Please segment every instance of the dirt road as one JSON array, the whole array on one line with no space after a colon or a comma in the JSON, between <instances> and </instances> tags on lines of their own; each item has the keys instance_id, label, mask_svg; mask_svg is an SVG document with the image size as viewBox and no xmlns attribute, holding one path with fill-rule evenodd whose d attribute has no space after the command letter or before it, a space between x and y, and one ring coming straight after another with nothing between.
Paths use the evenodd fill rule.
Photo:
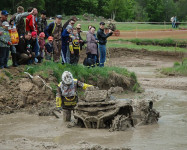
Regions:
<instances>
[{"instance_id":1,"label":"dirt road","mask_svg":"<svg viewBox=\"0 0 187 150\"><path fill-rule=\"evenodd\" d=\"M138 31L120 31L120 36L113 36L109 38L112 39L130 39L135 38L150 39L148 38L155 39L169 38L178 39L187 39L187 30L164 30L142 31L136 30Z\"/></svg>"},{"instance_id":2,"label":"dirt road","mask_svg":"<svg viewBox=\"0 0 187 150\"><path fill-rule=\"evenodd\" d=\"M23 150L42 150L49 149L54 150L77 149L89 147L99 148L95 145L100 145L104 147L114 148L119 147L129 147L133 150L156 150L160 149L171 150L185 150L187 146L187 128L186 130L187 122L187 77L169 77L161 75L157 70L162 67L172 66L175 61L180 59L173 56L163 56L155 55L151 56L143 53L142 54L124 55L115 58L113 57L108 61L107 65L114 66L125 67L132 71L136 72L140 83L146 91L140 94L136 94L129 92L116 96L120 99L128 98L135 99L152 99L156 101L155 106L158 111L160 111L162 117L161 117L157 125L141 126L137 127L124 132L108 132L108 130L102 129L98 130L94 129L72 128L66 128L66 124L62 120L62 114L59 114L60 118L59 120L54 117L39 117L35 115L20 113L0 116L0 150L12 150L16 149Z\"/></svg>"}]
</instances>

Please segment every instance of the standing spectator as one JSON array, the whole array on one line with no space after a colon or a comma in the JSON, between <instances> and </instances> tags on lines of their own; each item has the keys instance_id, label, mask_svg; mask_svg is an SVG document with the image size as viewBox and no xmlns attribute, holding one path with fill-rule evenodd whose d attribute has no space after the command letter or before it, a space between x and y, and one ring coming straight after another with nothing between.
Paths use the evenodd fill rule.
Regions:
<instances>
[{"instance_id":1,"label":"standing spectator","mask_svg":"<svg viewBox=\"0 0 187 150\"><path fill-rule=\"evenodd\" d=\"M87 35L87 52L86 50L87 55L87 59L91 59L93 63L89 65L91 65L91 67L94 67L97 59L97 53L98 49L97 45L98 41L96 40L96 36L93 34L95 34L95 30L96 30L94 26L93 25Z\"/></svg>"},{"instance_id":2,"label":"standing spectator","mask_svg":"<svg viewBox=\"0 0 187 150\"><path fill-rule=\"evenodd\" d=\"M175 26L174 23L175 25L174 20L174 16L172 16L170 20L172 23L172 28L175 28Z\"/></svg>"},{"instance_id":3,"label":"standing spectator","mask_svg":"<svg viewBox=\"0 0 187 150\"><path fill-rule=\"evenodd\" d=\"M174 20L174 28L177 28L177 17L175 15Z\"/></svg>"},{"instance_id":4,"label":"standing spectator","mask_svg":"<svg viewBox=\"0 0 187 150\"><path fill-rule=\"evenodd\" d=\"M37 21L38 29L39 33L44 32L45 28L46 30L47 24L46 16L46 12L44 9L41 13L41 17L38 18L38 23Z\"/></svg>"},{"instance_id":5,"label":"standing spectator","mask_svg":"<svg viewBox=\"0 0 187 150\"><path fill-rule=\"evenodd\" d=\"M45 39L45 35L44 32L41 32L39 35L39 43L40 49L38 58L38 62L41 63L44 57L45 41L44 37Z\"/></svg>"},{"instance_id":6,"label":"standing spectator","mask_svg":"<svg viewBox=\"0 0 187 150\"><path fill-rule=\"evenodd\" d=\"M2 33L4 34L0 36L0 69L7 68L8 68L8 62L10 47L10 45L12 45L10 37L8 30L9 24L7 21L5 21L2 23L2 27L0 27L0 31L4 32Z\"/></svg>"},{"instance_id":7,"label":"standing spectator","mask_svg":"<svg viewBox=\"0 0 187 150\"><path fill-rule=\"evenodd\" d=\"M34 32L32 31L34 31L38 33L37 27L37 23L35 17L35 16L38 12L36 8L34 8L30 7L28 10L28 12L32 12L31 14L26 17L26 31ZM33 12L32 11L33 9Z\"/></svg>"},{"instance_id":8,"label":"standing spectator","mask_svg":"<svg viewBox=\"0 0 187 150\"><path fill-rule=\"evenodd\" d=\"M70 17L72 18L68 20L63 26L63 32L65 30L68 25L72 25L72 29L73 27L73 26L77 21L78 19L74 16L72 17Z\"/></svg>"},{"instance_id":9,"label":"standing spectator","mask_svg":"<svg viewBox=\"0 0 187 150\"><path fill-rule=\"evenodd\" d=\"M6 22L9 14L6 10L2 10L1 14L0 23L0 27L2 27L2 24L5 20Z\"/></svg>"},{"instance_id":10,"label":"standing spectator","mask_svg":"<svg viewBox=\"0 0 187 150\"><path fill-rule=\"evenodd\" d=\"M17 7L17 13L14 14L10 20L10 21L14 20L16 25L16 28L18 32L19 37L20 36L24 36L25 32L25 23L24 18L28 16L29 15L33 14L33 10L30 11L32 12L24 12L24 8L22 6L18 6L20 7Z\"/></svg>"},{"instance_id":11,"label":"standing spectator","mask_svg":"<svg viewBox=\"0 0 187 150\"><path fill-rule=\"evenodd\" d=\"M47 60L51 60L53 52L53 38L54 37L50 36L48 38L48 43L45 44L45 59Z\"/></svg>"},{"instance_id":12,"label":"standing spectator","mask_svg":"<svg viewBox=\"0 0 187 150\"><path fill-rule=\"evenodd\" d=\"M77 26L76 27L79 38L80 48L81 51L82 49L83 45L84 47L84 42L81 36L81 31L82 33L81 28L81 24L77 24Z\"/></svg>"},{"instance_id":13,"label":"standing spectator","mask_svg":"<svg viewBox=\"0 0 187 150\"><path fill-rule=\"evenodd\" d=\"M69 24L63 32L62 35L62 54L61 52L62 56L62 64L66 63L70 63L70 53L69 48L70 36L69 36L71 32L72 34L72 26L70 25Z\"/></svg>"},{"instance_id":14,"label":"standing spectator","mask_svg":"<svg viewBox=\"0 0 187 150\"><path fill-rule=\"evenodd\" d=\"M31 32L29 31L25 33L24 36L20 37L19 42L17 49L18 62L20 65L23 64L28 64L32 61L34 61L35 55L35 54L36 53L32 52L31 39L32 35L31 37Z\"/></svg>"},{"instance_id":15,"label":"standing spectator","mask_svg":"<svg viewBox=\"0 0 187 150\"><path fill-rule=\"evenodd\" d=\"M36 32L38 35L38 31L37 26L36 17L38 13L37 9L35 8L30 7L28 10L28 12L31 12L33 9L33 13L27 16L26 21L26 31L30 31L32 34L32 32ZM35 44L34 49L36 59L35 57L35 63L39 62L38 61L37 59L39 52L39 45L38 40L37 38Z\"/></svg>"},{"instance_id":16,"label":"standing spectator","mask_svg":"<svg viewBox=\"0 0 187 150\"><path fill-rule=\"evenodd\" d=\"M12 63L13 67L17 67L18 66L17 62L16 47L14 46L18 45L13 42L15 41L12 41L12 46L11 44L10 49L12 57ZM10 20L10 24L9 22L10 25L8 30L11 30L9 32L11 37L11 31L17 32L15 31L17 31L15 25L14 20Z\"/></svg>"},{"instance_id":17,"label":"standing spectator","mask_svg":"<svg viewBox=\"0 0 187 150\"><path fill-rule=\"evenodd\" d=\"M56 20L48 25L46 29L45 28L45 33L46 37L52 36L53 38L53 42L54 54L53 56L54 62L59 62L60 60L60 59L62 44L61 36L62 32L62 17L61 15L57 15L56 18Z\"/></svg>"},{"instance_id":18,"label":"standing spectator","mask_svg":"<svg viewBox=\"0 0 187 150\"><path fill-rule=\"evenodd\" d=\"M107 38L113 34L113 31L109 29L109 33L107 34L104 33L105 24L104 22L100 22L100 27L97 33L97 35L99 42L100 57L100 67L104 67L104 65L106 58L106 48Z\"/></svg>"},{"instance_id":19,"label":"standing spectator","mask_svg":"<svg viewBox=\"0 0 187 150\"><path fill-rule=\"evenodd\" d=\"M74 27L72 34L70 36L70 40L71 42L69 43L70 55L70 64L78 64L79 58L80 47L79 38L77 31L76 27L75 29Z\"/></svg>"}]
</instances>

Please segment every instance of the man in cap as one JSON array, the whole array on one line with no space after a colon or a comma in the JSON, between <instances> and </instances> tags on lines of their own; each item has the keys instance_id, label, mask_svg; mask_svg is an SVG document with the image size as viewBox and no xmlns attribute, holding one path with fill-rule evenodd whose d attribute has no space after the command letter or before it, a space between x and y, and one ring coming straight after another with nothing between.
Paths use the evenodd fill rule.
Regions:
<instances>
[{"instance_id":1,"label":"man in cap","mask_svg":"<svg viewBox=\"0 0 187 150\"><path fill-rule=\"evenodd\" d=\"M46 11L44 10L42 11L41 12L41 17L38 18L38 23L37 21L38 29L39 33L44 32L44 31L47 26L46 13Z\"/></svg>"},{"instance_id":2,"label":"man in cap","mask_svg":"<svg viewBox=\"0 0 187 150\"><path fill-rule=\"evenodd\" d=\"M71 119L71 110L73 110L76 105L78 101L77 89L79 88L83 88L85 90L89 88L91 89L94 88L92 85L89 85L81 82L76 79L74 79L72 73L68 71L64 71L62 75L62 80L58 85L58 87L56 97L56 105L59 110L63 109L64 115L63 113L64 119L64 121L70 121Z\"/></svg>"},{"instance_id":3,"label":"man in cap","mask_svg":"<svg viewBox=\"0 0 187 150\"><path fill-rule=\"evenodd\" d=\"M9 14L6 10L2 10L1 12L0 23L0 27L2 27L2 23L5 21L7 21L8 15ZM1 32L0 30L0 37L3 33L2 30Z\"/></svg>"},{"instance_id":4,"label":"man in cap","mask_svg":"<svg viewBox=\"0 0 187 150\"><path fill-rule=\"evenodd\" d=\"M2 27L0 27L0 32L4 32L3 33L0 37L0 69L7 68L8 68L8 62L10 47L12 45L10 36L8 31L9 23L7 21L3 21L2 25L1 23Z\"/></svg>"},{"instance_id":5,"label":"man in cap","mask_svg":"<svg viewBox=\"0 0 187 150\"><path fill-rule=\"evenodd\" d=\"M54 37L53 38L53 46L54 50L53 61L55 62L59 62L60 60L60 59L62 44L61 36L62 32L62 17L61 15L57 15L55 21L49 24L45 30L45 34L47 38L50 36Z\"/></svg>"},{"instance_id":6,"label":"man in cap","mask_svg":"<svg viewBox=\"0 0 187 150\"><path fill-rule=\"evenodd\" d=\"M97 37L99 41L100 58L100 67L104 67L104 65L106 58L106 48L107 38L113 34L113 31L109 29L109 33L107 34L104 33L105 24L104 22L100 22L100 27L97 33Z\"/></svg>"}]
</instances>

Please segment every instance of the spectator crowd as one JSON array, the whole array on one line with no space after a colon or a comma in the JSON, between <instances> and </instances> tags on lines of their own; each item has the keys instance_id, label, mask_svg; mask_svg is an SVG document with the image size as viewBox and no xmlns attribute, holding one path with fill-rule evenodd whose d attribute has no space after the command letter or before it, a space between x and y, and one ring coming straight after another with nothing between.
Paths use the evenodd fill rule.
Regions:
<instances>
[{"instance_id":1,"label":"spectator crowd","mask_svg":"<svg viewBox=\"0 0 187 150\"><path fill-rule=\"evenodd\" d=\"M98 66L103 67L106 59L106 48L107 38L112 35L113 31L109 29L109 33L105 34L104 30L105 26L105 22L100 22L98 31L96 35L96 28L90 24L88 27L88 31L86 36L86 40L83 40L81 36L81 24L77 24L75 28L75 23L78 21L76 17L73 17L63 24L62 23L62 15L57 15L54 21L48 24L46 17L46 11L44 10L40 12L40 17L38 17L38 12L36 8L29 7L26 13L23 7L19 6L16 13L8 21L8 17L9 13L5 10L1 10L0 27L0 69L6 68L10 67L8 65L9 56L10 52L12 56L12 64L15 68L19 65L42 63L43 59L47 60L51 60L57 63L67 64L78 64L79 60L80 52L84 44L87 44L86 52L87 56L85 59L83 64L86 66L93 67ZM16 31L18 37L16 42L12 40L15 40L15 36L11 36L11 31ZM26 20L23 19L26 18Z\"/></svg>"}]
</instances>

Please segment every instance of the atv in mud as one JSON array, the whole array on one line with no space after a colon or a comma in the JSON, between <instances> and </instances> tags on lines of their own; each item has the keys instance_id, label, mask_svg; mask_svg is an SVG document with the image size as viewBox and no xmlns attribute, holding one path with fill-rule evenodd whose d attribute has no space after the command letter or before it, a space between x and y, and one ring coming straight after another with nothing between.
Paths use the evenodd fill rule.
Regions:
<instances>
[{"instance_id":1,"label":"atv in mud","mask_svg":"<svg viewBox=\"0 0 187 150\"><path fill-rule=\"evenodd\" d=\"M116 100L112 100L111 101L109 92L106 90L97 90L93 91L86 91L85 94L84 100L81 100L77 105L74 110L74 116L77 120L77 125L82 127L91 128L107 128L111 131L119 130L122 131L126 130L128 128L133 127L137 125L144 124L151 124L157 122L160 115L159 114L154 108L153 110L153 103L152 101L148 103L147 101L147 103L143 101L139 102L134 102L130 100L122 100L124 101Z\"/></svg>"}]
</instances>

